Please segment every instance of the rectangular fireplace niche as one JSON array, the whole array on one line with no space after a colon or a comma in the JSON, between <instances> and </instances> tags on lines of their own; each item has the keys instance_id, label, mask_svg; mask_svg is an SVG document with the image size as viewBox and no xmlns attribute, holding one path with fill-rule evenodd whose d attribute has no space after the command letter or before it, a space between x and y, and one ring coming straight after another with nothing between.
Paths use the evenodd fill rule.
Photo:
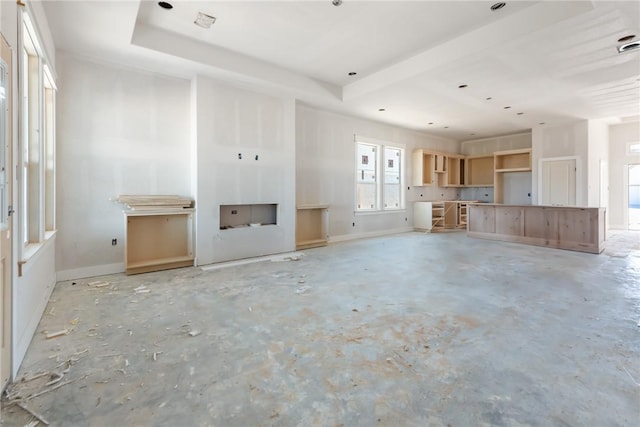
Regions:
<instances>
[{"instance_id":1,"label":"rectangular fireplace niche","mask_svg":"<svg viewBox=\"0 0 640 427\"><path fill-rule=\"evenodd\" d=\"M224 230L251 227L261 227L277 224L277 204L244 204L240 205L220 205L220 230Z\"/></svg>"}]
</instances>

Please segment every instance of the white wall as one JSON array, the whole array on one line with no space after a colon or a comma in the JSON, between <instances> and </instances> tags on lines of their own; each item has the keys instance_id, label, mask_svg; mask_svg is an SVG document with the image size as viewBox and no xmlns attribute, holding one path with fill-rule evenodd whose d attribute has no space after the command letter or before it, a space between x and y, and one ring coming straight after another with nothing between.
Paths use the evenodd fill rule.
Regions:
<instances>
[{"instance_id":1,"label":"white wall","mask_svg":"<svg viewBox=\"0 0 640 427\"><path fill-rule=\"evenodd\" d=\"M588 164L588 121L582 120L571 124L553 127L544 126L533 128L532 133L532 199L534 204L538 203L538 188L539 162L543 158L566 157L577 157L576 194L576 206L584 206L588 201L588 176L587 172Z\"/></svg>"},{"instance_id":2,"label":"white wall","mask_svg":"<svg viewBox=\"0 0 640 427\"><path fill-rule=\"evenodd\" d=\"M461 142L461 153L468 156L483 155L489 155L497 151L502 151L529 148L532 146L532 135L530 131L521 133L478 139L468 140Z\"/></svg>"},{"instance_id":3,"label":"white wall","mask_svg":"<svg viewBox=\"0 0 640 427\"><path fill-rule=\"evenodd\" d=\"M602 163L608 164L609 158L609 124L604 120L589 120L588 128L589 130L587 176L587 206L594 207L600 207L600 168Z\"/></svg>"},{"instance_id":4,"label":"white wall","mask_svg":"<svg viewBox=\"0 0 640 427\"><path fill-rule=\"evenodd\" d=\"M460 145L455 141L431 136L397 127L326 111L299 104L296 109L296 205L329 205L329 218L328 231L330 240L334 241L408 230L413 228L413 201L455 199L459 191L455 188L423 187L411 187L411 152L417 148L425 148L443 152L457 153ZM405 145L405 181L406 211L392 213L362 214L355 214L355 148L354 135Z\"/></svg>"},{"instance_id":5,"label":"white wall","mask_svg":"<svg viewBox=\"0 0 640 427\"><path fill-rule=\"evenodd\" d=\"M626 229L628 226L628 164L640 164L640 154L636 154L632 155L627 153L627 144L632 143L640 143L640 121L612 125L609 128L609 203L608 216L610 228L621 229Z\"/></svg>"},{"instance_id":6,"label":"white wall","mask_svg":"<svg viewBox=\"0 0 640 427\"><path fill-rule=\"evenodd\" d=\"M295 105L294 99L281 98L257 93L223 84L202 76L197 76L191 85L195 118L194 122L196 137L194 141L197 161L196 252L198 265L283 252L295 250ZM252 228L220 230L220 205L257 204L278 204L277 225Z\"/></svg>"},{"instance_id":7,"label":"white wall","mask_svg":"<svg viewBox=\"0 0 640 427\"><path fill-rule=\"evenodd\" d=\"M58 60L57 136L57 229L56 266L59 280L124 271L124 246L125 240L123 206L110 200L121 194L174 194L192 197L190 158L190 85L188 81L136 70L96 63L66 54L60 54ZM118 245L111 246L112 238L118 238Z\"/></svg>"}]
</instances>

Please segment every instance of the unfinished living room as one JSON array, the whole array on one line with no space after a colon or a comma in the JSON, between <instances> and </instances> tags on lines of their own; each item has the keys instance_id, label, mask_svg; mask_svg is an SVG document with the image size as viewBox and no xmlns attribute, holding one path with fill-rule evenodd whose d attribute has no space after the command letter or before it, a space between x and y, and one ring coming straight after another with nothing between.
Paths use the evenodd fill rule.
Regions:
<instances>
[{"instance_id":1,"label":"unfinished living room","mask_svg":"<svg viewBox=\"0 0 640 427\"><path fill-rule=\"evenodd\" d=\"M640 4L636 1L240 1L23 1L0 1L1 82L0 229L2 426L115 426L637 426L640 420Z\"/></svg>"}]
</instances>

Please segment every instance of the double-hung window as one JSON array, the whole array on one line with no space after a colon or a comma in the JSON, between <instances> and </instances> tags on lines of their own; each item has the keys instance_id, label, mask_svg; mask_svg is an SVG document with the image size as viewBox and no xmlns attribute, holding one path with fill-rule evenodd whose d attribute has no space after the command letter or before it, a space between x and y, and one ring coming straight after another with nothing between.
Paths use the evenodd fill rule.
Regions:
<instances>
[{"instance_id":1,"label":"double-hung window","mask_svg":"<svg viewBox=\"0 0 640 427\"><path fill-rule=\"evenodd\" d=\"M19 70L20 112L20 172L18 176L19 186L20 235L22 243L21 257L24 261L55 231L55 84L54 77L47 63L36 29L27 12L23 10L20 43Z\"/></svg>"},{"instance_id":2,"label":"double-hung window","mask_svg":"<svg viewBox=\"0 0 640 427\"><path fill-rule=\"evenodd\" d=\"M369 212L399 210L404 210L403 174L404 170L404 147L388 142L378 141L356 136L355 140L356 164L356 212Z\"/></svg>"}]
</instances>

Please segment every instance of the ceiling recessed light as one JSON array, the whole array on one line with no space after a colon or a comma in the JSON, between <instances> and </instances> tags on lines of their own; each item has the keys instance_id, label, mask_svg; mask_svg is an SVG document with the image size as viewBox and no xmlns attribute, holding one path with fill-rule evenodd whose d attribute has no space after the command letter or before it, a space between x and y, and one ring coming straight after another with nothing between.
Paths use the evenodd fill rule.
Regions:
<instances>
[{"instance_id":1,"label":"ceiling recessed light","mask_svg":"<svg viewBox=\"0 0 640 427\"><path fill-rule=\"evenodd\" d=\"M197 25L201 27L206 29L210 28L213 23L215 23L216 19L216 18L210 15L200 12L199 11L194 23Z\"/></svg>"},{"instance_id":2,"label":"ceiling recessed light","mask_svg":"<svg viewBox=\"0 0 640 427\"><path fill-rule=\"evenodd\" d=\"M618 42L622 43L627 42L633 40L636 36L635 34L631 34L626 36L625 36L618 39Z\"/></svg>"},{"instance_id":3,"label":"ceiling recessed light","mask_svg":"<svg viewBox=\"0 0 640 427\"><path fill-rule=\"evenodd\" d=\"M164 1L160 1L159 3L158 1L158 5L162 8L169 10L173 8L173 5L169 3Z\"/></svg>"},{"instance_id":4,"label":"ceiling recessed light","mask_svg":"<svg viewBox=\"0 0 640 427\"><path fill-rule=\"evenodd\" d=\"M621 53L627 52L633 50L640 48L640 41L634 41L636 42L632 42L621 45L617 47L618 52Z\"/></svg>"},{"instance_id":5,"label":"ceiling recessed light","mask_svg":"<svg viewBox=\"0 0 640 427\"><path fill-rule=\"evenodd\" d=\"M506 106L502 108L506 109L510 109L512 107L508 106Z\"/></svg>"},{"instance_id":6,"label":"ceiling recessed light","mask_svg":"<svg viewBox=\"0 0 640 427\"><path fill-rule=\"evenodd\" d=\"M525 113L521 112L518 112L517 115L522 115Z\"/></svg>"},{"instance_id":7,"label":"ceiling recessed light","mask_svg":"<svg viewBox=\"0 0 640 427\"><path fill-rule=\"evenodd\" d=\"M470 133L470 136L474 136L477 134L474 133Z\"/></svg>"},{"instance_id":8,"label":"ceiling recessed light","mask_svg":"<svg viewBox=\"0 0 640 427\"><path fill-rule=\"evenodd\" d=\"M356 72L349 72L348 75L350 76L354 76L358 73Z\"/></svg>"},{"instance_id":9,"label":"ceiling recessed light","mask_svg":"<svg viewBox=\"0 0 640 427\"><path fill-rule=\"evenodd\" d=\"M490 7L491 12L492 11L496 11L501 9L506 6L506 3L504 2L498 2L494 4Z\"/></svg>"},{"instance_id":10,"label":"ceiling recessed light","mask_svg":"<svg viewBox=\"0 0 640 427\"><path fill-rule=\"evenodd\" d=\"M429 122L428 125L433 125L434 123L433 122Z\"/></svg>"},{"instance_id":11,"label":"ceiling recessed light","mask_svg":"<svg viewBox=\"0 0 640 427\"><path fill-rule=\"evenodd\" d=\"M464 84L462 84L457 87L459 88L465 88L469 86L465 84Z\"/></svg>"},{"instance_id":12,"label":"ceiling recessed light","mask_svg":"<svg viewBox=\"0 0 640 427\"><path fill-rule=\"evenodd\" d=\"M382 112L387 110L384 108L380 108L379 107L378 111Z\"/></svg>"},{"instance_id":13,"label":"ceiling recessed light","mask_svg":"<svg viewBox=\"0 0 640 427\"><path fill-rule=\"evenodd\" d=\"M545 125L545 122L540 122L539 125Z\"/></svg>"},{"instance_id":14,"label":"ceiling recessed light","mask_svg":"<svg viewBox=\"0 0 640 427\"><path fill-rule=\"evenodd\" d=\"M339 6L341 5L343 1L341 0L332 0L332 4L335 6Z\"/></svg>"},{"instance_id":15,"label":"ceiling recessed light","mask_svg":"<svg viewBox=\"0 0 640 427\"><path fill-rule=\"evenodd\" d=\"M446 126L445 125L444 129L448 129L450 127Z\"/></svg>"},{"instance_id":16,"label":"ceiling recessed light","mask_svg":"<svg viewBox=\"0 0 640 427\"><path fill-rule=\"evenodd\" d=\"M492 100L492 97L487 97L486 100Z\"/></svg>"}]
</instances>

